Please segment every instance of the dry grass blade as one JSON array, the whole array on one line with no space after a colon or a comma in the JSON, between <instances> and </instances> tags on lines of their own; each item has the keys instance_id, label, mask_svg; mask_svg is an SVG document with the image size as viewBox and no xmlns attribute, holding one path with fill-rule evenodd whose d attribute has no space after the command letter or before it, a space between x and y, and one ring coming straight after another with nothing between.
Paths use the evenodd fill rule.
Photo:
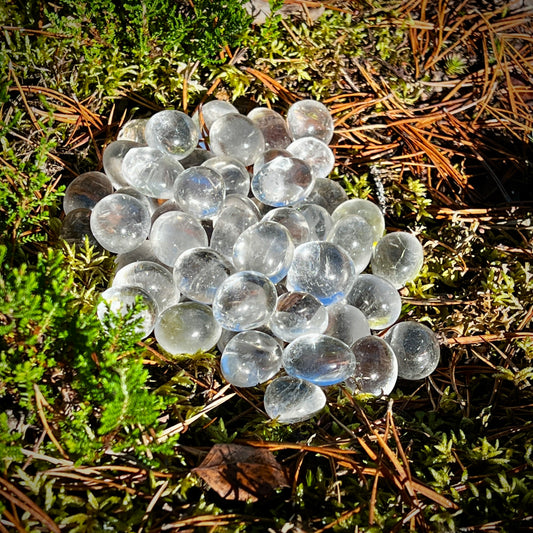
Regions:
<instances>
[{"instance_id":1,"label":"dry grass blade","mask_svg":"<svg viewBox=\"0 0 533 533\"><path fill-rule=\"evenodd\" d=\"M457 337L449 339L446 341L448 345L465 345L486 343L523 338L533 338L533 332L516 331L518 332L504 332L497 334L483 334L468 336Z\"/></svg>"},{"instance_id":2,"label":"dry grass blade","mask_svg":"<svg viewBox=\"0 0 533 533\"><path fill-rule=\"evenodd\" d=\"M299 97L281 85L281 84L263 72L259 71L256 69L249 67L244 67L243 70L247 72L256 78L263 83L266 87L277 95L281 99L289 105L295 102Z\"/></svg>"}]
</instances>

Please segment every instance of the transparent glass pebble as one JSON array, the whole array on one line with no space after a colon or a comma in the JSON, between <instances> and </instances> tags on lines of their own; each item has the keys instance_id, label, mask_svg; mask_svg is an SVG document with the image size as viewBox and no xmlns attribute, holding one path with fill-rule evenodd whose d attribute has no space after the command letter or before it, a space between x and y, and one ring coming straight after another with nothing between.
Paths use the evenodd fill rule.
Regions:
<instances>
[{"instance_id":1,"label":"transparent glass pebble","mask_svg":"<svg viewBox=\"0 0 533 533\"><path fill-rule=\"evenodd\" d=\"M399 231L384 235L378 242L375 247L371 262L371 269L373 274L380 276L388 280L398 289L404 286L408 282L414 280L418 275L423 265L424 257L424 253L422 245L415 235L405 232Z\"/></svg>"},{"instance_id":2,"label":"transparent glass pebble","mask_svg":"<svg viewBox=\"0 0 533 533\"><path fill-rule=\"evenodd\" d=\"M262 132L265 140L265 149L268 150L277 148L282 149L286 148L291 142L285 119L277 112L271 109L263 107L256 107L249 112L247 116L250 119L257 125Z\"/></svg>"},{"instance_id":3,"label":"transparent glass pebble","mask_svg":"<svg viewBox=\"0 0 533 533\"><path fill-rule=\"evenodd\" d=\"M154 335L158 343L164 350L172 355L185 354L193 354L210 350L215 346L221 334L221 327L214 318L211 307L197 302L183 302L167 308L160 313L154 328Z\"/></svg>"},{"instance_id":4,"label":"transparent glass pebble","mask_svg":"<svg viewBox=\"0 0 533 533\"><path fill-rule=\"evenodd\" d=\"M148 210L151 216L158 207L158 203L155 198L149 197L142 193L137 189L131 186L127 186L116 190L115 193L125 194L133 197L140 201Z\"/></svg>"},{"instance_id":5,"label":"transparent glass pebble","mask_svg":"<svg viewBox=\"0 0 533 533\"><path fill-rule=\"evenodd\" d=\"M310 232L309 239L311 241L320 241L325 240L333 225L332 218L326 209L316 204L309 203L307 200L301 205L297 206L297 210L304 215L308 223Z\"/></svg>"},{"instance_id":6,"label":"transparent glass pebble","mask_svg":"<svg viewBox=\"0 0 533 533\"><path fill-rule=\"evenodd\" d=\"M169 199L162 204L157 207L152 214L151 218L152 224L163 214L168 212L175 211L183 211L176 201L173 199Z\"/></svg>"},{"instance_id":7,"label":"transparent glass pebble","mask_svg":"<svg viewBox=\"0 0 533 533\"><path fill-rule=\"evenodd\" d=\"M193 166L201 166L202 164L215 156L212 152L203 148L195 148L189 155L184 158L180 159L180 162L185 169L189 168Z\"/></svg>"},{"instance_id":8,"label":"transparent glass pebble","mask_svg":"<svg viewBox=\"0 0 533 533\"><path fill-rule=\"evenodd\" d=\"M108 314L123 316L127 315L139 300L142 306L140 312L134 313L131 318L131 323L138 321L134 329L135 332L145 338L152 333L159 312L157 304L153 298L145 291L141 287L125 286L119 287L111 287L101 293L101 300L97 306L97 316L105 328ZM115 326L115 321L111 318L111 326Z\"/></svg>"},{"instance_id":9,"label":"transparent glass pebble","mask_svg":"<svg viewBox=\"0 0 533 533\"><path fill-rule=\"evenodd\" d=\"M352 259L357 274L363 272L369 264L373 253L374 234L372 228L365 219L357 215L347 215L336 221L327 235L327 241L334 243L343 248Z\"/></svg>"},{"instance_id":10,"label":"transparent glass pebble","mask_svg":"<svg viewBox=\"0 0 533 533\"><path fill-rule=\"evenodd\" d=\"M310 229L306 217L301 212L294 208L290 207L279 207L271 210L264 215L262 221L271 221L279 223L285 227L289 232L295 246L299 245L310 240Z\"/></svg>"},{"instance_id":11,"label":"transparent glass pebble","mask_svg":"<svg viewBox=\"0 0 533 533\"><path fill-rule=\"evenodd\" d=\"M334 131L334 126L333 119L329 110L324 104L315 100L305 99L296 102L289 107L286 119L290 136L293 140L304 137L314 137L322 141L327 144L331 141Z\"/></svg>"},{"instance_id":12,"label":"transparent glass pebble","mask_svg":"<svg viewBox=\"0 0 533 533\"><path fill-rule=\"evenodd\" d=\"M257 217L257 222L262 217L261 212L259 208L254 201L254 197L248 197L241 194L226 194L226 200L225 198L224 208L233 206L246 211L252 213Z\"/></svg>"},{"instance_id":13,"label":"transparent glass pebble","mask_svg":"<svg viewBox=\"0 0 533 533\"><path fill-rule=\"evenodd\" d=\"M119 189L123 187L128 187L129 184L124 177L122 171L122 166L123 160L128 151L134 148L142 146L142 145L136 142L127 140L115 140L105 147L102 156L102 160L104 171L115 189Z\"/></svg>"},{"instance_id":14,"label":"transparent glass pebble","mask_svg":"<svg viewBox=\"0 0 533 533\"><path fill-rule=\"evenodd\" d=\"M384 216L379 207L368 199L351 199L341 204L333 211L332 216L333 222L337 222L342 217L350 215L357 215L365 219L372 229L373 241L375 244L382 237L385 231L385 221Z\"/></svg>"},{"instance_id":15,"label":"transparent glass pebble","mask_svg":"<svg viewBox=\"0 0 533 533\"><path fill-rule=\"evenodd\" d=\"M220 254L211 248L204 247L190 249L182 253L178 258L174 266L173 273L174 282L178 290L186 297L192 300L207 304L212 304L216 291L223 281L233 274L235 270L232 264Z\"/></svg>"},{"instance_id":16,"label":"transparent glass pebble","mask_svg":"<svg viewBox=\"0 0 533 533\"><path fill-rule=\"evenodd\" d=\"M356 363L356 367L353 377L353 381L360 392L371 394L376 396L389 395L394 388L398 377L398 365L394 352L386 341L379 337L370 335L359 339L352 345L352 350L355 355Z\"/></svg>"},{"instance_id":17,"label":"transparent glass pebble","mask_svg":"<svg viewBox=\"0 0 533 533\"><path fill-rule=\"evenodd\" d=\"M253 166L253 176L267 163L279 156L288 157L292 157L292 154L285 149L268 149L256 160Z\"/></svg>"},{"instance_id":18,"label":"transparent glass pebble","mask_svg":"<svg viewBox=\"0 0 533 533\"><path fill-rule=\"evenodd\" d=\"M349 346L352 346L356 340L371 334L369 323L362 311L351 305L341 302L327 306L328 320L327 327L324 334L337 338Z\"/></svg>"},{"instance_id":19,"label":"transparent glass pebble","mask_svg":"<svg viewBox=\"0 0 533 533\"><path fill-rule=\"evenodd\" d=\"M123 125L119 131L117 136L117 140L127 140L136 142L140 144L146 144L146 141L144 133L145 127L148 119L140 118L142 119L134 119L130 120Z\"/></svg>"},{"instance_id":20,"label":"transparent glass pebble","mask_svg":"<svg viewBox=\"0 0 533 533\"><path fill-rule=\"evenodd\" d=\"M84 245L86 237L91 246L96 246L101 249L100 245L93 235L90 225L91 209L85 208L78 208L68 212L62 222L60 237L70 244L80 245Z\"/></svg>"},{"instance_id":21,"label":"transparent glass pebble","mask_svg":"<svg viewBox=\"0 0 533 533\"><path fill-rule=\"evenodd\" d=\"M169 306L179 302L180 296L174 285L172 274L167 268L158 263L151 261L139 261L129 264L117 271L112 282L112 287L129 286L139 287L144 290L154 299L158 306L160 312Z\"/></svg>"},{"instance_id":22,"label":"transparent glass pebble","mask_svg":"<svg viewBox=\"0 0 533 533\"><path fill-rule=\"evenodd\" d=\"M296 139L286 149L295 157L304 160L310 166L312 175L315 179L320 178L326 178L334 168L335 160L334 154L327 144L316 138L312 137L304 137Z\"/></svg>"},{"instance_id":23,"label":"transparent glass pebble","mask_svg":"<svg viewBox=\"0 0 533 533\"><path fill-rule=\"evenodd\" d=\"M225 329L236 331L242 331L255 329L267 323L274 311L277 297L275 285L263 274L252 271L242 271L229 276L218 288L212 305L214 315L218 323Z\"/></svg>"},{"instance_id":24,"label":"transparent glass pebble","mask_svg":"<svg viewBox=\"0 0 533 533\"><path fill-rule=\"evenodd\" d=\"M150 235L153 250L157 258L164 264L173 268L174 265L179 256L186 250L197 247L206 247L208 243L207 233L198 220L191 215L187 213L176 211L172 211L163 214L153 223Z\"/></svg>"},{"instance_id":25,"label":"transparent glass pebble","mask_svg":"<svg viewBox=\"0 0 533 533\"><path fill-rule=\"evenodd\" d=\"M264 152L265 146L264 138L261 131L250 119L243 115L230 113L222 116L215 121L210 129L209 142L210 150L216 155L225 155L234 157L241 161L245 166L253 165L257 158Z\"/></svg>"},{"instance_id":26,"label":"transparent glass pebble","mask_svg":"<svg viewBox=\"0 0 533 533\"><path fill-rule=\"evenodd\" d=\"M398 364L398 374L400 378L411 380L417 380L422 379L432 374L439 364L440 356L440 348L438 340L435 334L429 327L414 321L406 321L395 324L391 327L384 336L383 339L389 343L396 357Z\"/></svg>"},{"instance_id":27,"label":"transparent glass pebble","mask_svg":"<svg viewBox=\"0 0 533 533\"><path fill-rule=\"evenodd\" d=\"M275 207L289 206L301 203L313 188L314 180L309 167L305 162L297 158L278 156L263 166L258 173L253 176L251 184L252 191L255 197L264 204Z\"/></svg>"},{"instance_id":28,"label":"transparent glass pebble","mask_svg":"<svg viewBox=\"0 0 533 533\"><path fill-rule=\"evenodd\" d=\"M250 189L250 175L244 164L234 157L228 156L217 156L207 160L202 166L210 168L218 172L222 177L224 181L226 189L226 195L237 194L248 196Z\"/></svg>"},{"instance_id":29,"label":"transparent glass pebble","mask_svg":"<svg viewBox=\"0 0 533 533\"><path fill-rule=\"evenodd\" d=\"M242 232L254 224L258 222L259 218L254 209L231 205L224 208L218 218L216 219L210 241L210 247L218 252L231 262L233 262L233 250L235 242Z\"/></svg>"},{"instance_id":30,"label":"transparent glass pebble","mask_svg":"<svg viewBox=\"0 0 533 533\"><path fill-rule=\"evenodd\" d=\"M222 354L220 362L221 371L226 381L237 387L252 387L267 381L276 375L281 367L281 358L282 350L278 341L268 334L257 331L243 331L234 336L227 344Z\"/></svg>"},{"instance_id":31,"label":"transparent glass pebble","mask_svg":"<svg viewBox=\"0 0 533 533\"><path fill-rule=\"evenodd\" d=\"M307 334L299 337L286 346L282 355L282 363L285 370L290 376L306 380L318 386L328 386L340 383L347 379L354 373L356 364L354 354L346 344L336 338L321 334Z\"/></svg>"},{"instance_id":32,"label":"transparent glass pebble","mask_svg":"<svg viewBox=\"0 0 533 533\"><path fill-rule=\"evenodd\" d=\"M328 178L316 178L313 189L307 197L305 202L313 203L325 208L330 214L342 203L348 200L348 196L345 190L338 182Z\"/></svg>"},{"instance_id":33,"label":"transparent glass pebble","mask_svg":"<svg viewBox=\"0 0 533 533\"><path fill-rule=\"evenodd\" d=\"M146 146L131 149L124 157L122 165L122 173L125 179L130 185L149 197L161 199L172 199L174 182L178 176L184 169L178 160L174 157L164 153L157 149Z\"/></svg>"},{"instance_id":34,"label":"transparent glass pebble","mask_svg":"<svg viewBox=\"0 0 533 533\"><path fill-rule=\"evenodd\" d=\"M174 198L183 210L201 220L210 220L219 215L224 206L226 191L224 180L222 176L217 171L207 167L200 166L198 167L191 167L183 171L177 178L174 184Z\"/></svg>"},{"instance_id":35,"label":"transparent glass pebble","mask_svg":"<svg viewBox=\"0 0 533 533\"><path fill-rule=\"evenodd\" d=\"M360 274L356 278L351 289L346 298L347 303L360 309L367 319L372 330L382 330L394 324L398 319L401 313L401 298L397 289L388 281L383 278L370 274Z\"/></svg>"},{"instance_id":36,"label":"transparent glass pebble","mask_svg":"<svg viewBox=\"0 0 533 533\"><path fill-rule=\"evenodd\" d=\"M139 261L149 261L158 263L168 269L169 268L162 264L156 256L153 250L151 241L147 239L148 240L143 241L140 246L129 252L117 254L115 258L115 272L123 268L127 265Z\"/></svg>"},{"instance_id":37,"label":"transparent glass pebble","mask_svg":"<svg viewBox=\"0 0 533 533\"><path fill-rule=\"evenodd\" d=\"M63 209L66 214L75 209L82 208L92 209L101 198L113 193L113 186L111 182L104 173L96 171L91 171L79 175L68 185L65 191L63 199Z\"/></svg>"},{"instance_id":38,"label":"transparent glass pebble","mask_svg":"<svg viewBox=\"0 0 533 533\"><path fill-rule=\"evenodd\" d=\"M326 396L322 388L307 381L288 376L280 376L272 381L266 388L264 396L264 404L265 410L271 419L276 419L279 423L290 424L308 420L324 408L326 401Z\"/></svg>"},{"instance_id":39,"label":"transparent glass pebble","mask_svg":"<svg viewBox=\"0 0 533 533\"><path fill-rule=\"evenodd\" d=\"M101 199L93 208L90 218L90 227L95 238L103 248L113 253L122 253L131 251L140 246L147 237L150 230L150 213L147 207L135 198L126 194L114 193Z\"/></svg>"},{"instance_id":40,"label":"transparent glass pebble","mask_svg":"<svg viewBox=\"0 0 533 533\"><path fill-rule=\"evenodd\" d=\"M316 298L309 293L299 292L287 292L278 297L275 310L269 322L269 326L275 336L286 342L290 342L303 335L313 333L324 333L328 323L328 313L326 307Z\"/></svg>"},{"instance_id":41,"label":"transparent glass pebble","mask_svg":"<svg viewBox=\"0 0 533 533\"><path fill-rule=\"evenodd\" d=\"M208 131L210 130L214 122L219 118L230 113L239 114L239 112L234 105L227 101L215 99L202 104L200 110L195 112L192 117L195 122L199 125L200 123L200 112L204 124Z\"/></svg>"},{"instance_id":42,"label":"transparent glass pebble","mask_svg":"<svg viewBox=\"0 0 533 533\"><path fill-rule=\"evenodd\" d=\"M233 250L233 263L238 270L251 270L263 273L274 283L281 281L286 275L293 258L294 245L287 229L279 223L270 221L261 221L248 228L241 233L235 242Z\"/></svg>"},{"instance_id":43,"label":"transparent glass pebble","mask_svg":"<svg viewBox=\"0 0 533 533\"><path fill-rule=\"evenodd\" d=\"M295 250L292 263L287 274L287 287L292 291L308 292L317 298L325 305L330 305L345 298L351 289L354 282L355 273L352 261L343 249L334 244L323 241L311 241L298 246Z\"/></svg>"},{"instance_id":44,"label":"transparent glass pebble","mask_svg":"<svg viewBox=\"0 0 533 533\"><path fill-rule=\"evenodd\" d=\"M145 137L148 145L161 151L181 159L186 157L197 147L199 139L199 132L198 128L191 118L183 112L176 110L163 110L151 116L145 126Z\"/></svg>"}]
</instances>

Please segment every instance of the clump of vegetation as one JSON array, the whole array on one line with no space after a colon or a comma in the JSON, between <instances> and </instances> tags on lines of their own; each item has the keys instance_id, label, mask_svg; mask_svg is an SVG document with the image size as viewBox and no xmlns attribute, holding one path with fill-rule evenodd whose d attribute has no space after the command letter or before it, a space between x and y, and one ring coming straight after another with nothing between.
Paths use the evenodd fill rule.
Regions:
<instances>
[{"instance_id":1,"label":"clump of vegetation","mask_svg":"<svg viewBox=\"0 0 533 533\"><path fill-rule=\"evenodd\" d=\"M142 3L107 0L85 3L64 0L54 4L6 2L0 7L2 34L0 60L0 165L0 235L0 530L101 531L355 531L526 531L532 518L533 470L532 392L533 350L532 198L529 184L532 133L528 64L532 43L527 10L471 8L463 2L429 3L330 2L321 18L313 22L303 6L299 16L281 16L277 11L262 25L255 25L238 0ZM310 421L284 426L263 415L263 388L232 390L220 376L217 351L170 359L151 338L140 340L130 315L101 326L94 308L113 273L113 258L86 243L71 246L60 239L62 193L72 178L86 170L102 170L101 153L124 121L170 106L190 112L201 102L214 97L231 99L241 110L267 104L283 113L298 98L318 98L329 106L335 119L336 135L332 143L338 163L331 177L343 185L350 196L371 198L385 210L388 230L412 229L425 245L425 263L420 276L403 290L402 319L419 320L437 331L443 357L436 373L422 382L400 381L389 399L357 396L342 386L328 388L328 406ZM237 466L224 456L209 467L209 483L195 471L209 452L219 445L252 447L269 460ZM224 471L241 488L260 479L266 496L224 496ZM286 482L269 485L273 470Z\"/></svg>"}]
</instances>

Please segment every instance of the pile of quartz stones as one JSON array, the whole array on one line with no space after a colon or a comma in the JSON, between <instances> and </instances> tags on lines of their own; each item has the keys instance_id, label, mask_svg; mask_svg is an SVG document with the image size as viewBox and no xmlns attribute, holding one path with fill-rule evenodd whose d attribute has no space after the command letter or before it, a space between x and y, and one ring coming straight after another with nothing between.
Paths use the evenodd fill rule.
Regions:
<instances>
[{"instance_id":1,"label":"pile of quartz stones","mask_svg":"<svg viewBox=\"0 0 533 533\"><path fill-rule=\"evenodd\" d=\"M417 321L399 321L402 303L399 289L418 275L423 263L423 247L415 235L408 231L385 232L385 219L379 207L368 199L350 199L341 185L328 177L334 167L334 154L329 146L335 126L327 106L315 100L302 100L291 105L285 117L272 109L257 107L244 116L230 102L215 100L203 104L193 116L171 109L127 122L103 153L103 172L88 172L75 178L65 193L63 237L73 242L84 238L116 255L116 272L108 289L103 292L96 311L105 328L106 318L125 313L139 300L143 303L137 327L144 338L153 334L161 349L175 356L218 348L223 379L237 387L252 387L265 383L264 406L268 416L287 424L309 419L326 405L325 387L343 383L354 391L378 396L390 394L398 378L418 381L434 371L439 361L439 344L433 331Z\"/></svg>"}]
</instances>

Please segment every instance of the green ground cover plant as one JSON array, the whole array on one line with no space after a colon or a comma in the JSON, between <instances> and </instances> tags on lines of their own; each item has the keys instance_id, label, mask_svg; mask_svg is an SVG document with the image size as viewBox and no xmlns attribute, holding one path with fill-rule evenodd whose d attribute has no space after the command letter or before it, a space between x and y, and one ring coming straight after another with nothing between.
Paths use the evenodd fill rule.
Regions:
<instances>
[{"instance_id":1,"label":"green ground cover plant","mask_svg":"<svg viewBox=\"0 0 533 533\"><path fill-rule=\"evenodd\" d=\"M531 10L525 4L486 1L475 7L456 1L330 1L319 18L310 17L317 2L292 2L301 9L290 16L279 11L284 2L273 2L273 16L257 25L238 1L75 2L63 0L55 3L6 1L0 5L0 332L0 531L139 532L187 531L232 532L528 531L533 525L533 328L533 233L531 80L533 76ZM337 163L331 178L339 181L351 197L369 198L383 207L389 230L412 229L424 244L425 264L419 277L402 290L402 318L419 320L438 332L443 356L435 374L420 382L400 381L390 398L364 397L342 386L328 388L326 409L309 421L286 426L266 418L262 404L264 387L236 390L225 383L218 368L218 351L170 357L151 338L140 340L131 315L100 324L94 309L113 275L113 257L88 245L69 245L61 239L62 193L80 172L102 169L102 152L127 119L145 117L165 107L191 112L210 98L228 99L243 111L265 104L283 113L298 98L316 98L328 105L335 119L334 149ZM224 451L240 445L275 459L271 466L236 475ZM206 479L199 468L209 451L220 453ZM233 490L224 496L222 473L232 473ZM261 494L238 492L248 484L261 487ZM283 482L268 484L274 472Z\"/></svg>"}]
</instances>

